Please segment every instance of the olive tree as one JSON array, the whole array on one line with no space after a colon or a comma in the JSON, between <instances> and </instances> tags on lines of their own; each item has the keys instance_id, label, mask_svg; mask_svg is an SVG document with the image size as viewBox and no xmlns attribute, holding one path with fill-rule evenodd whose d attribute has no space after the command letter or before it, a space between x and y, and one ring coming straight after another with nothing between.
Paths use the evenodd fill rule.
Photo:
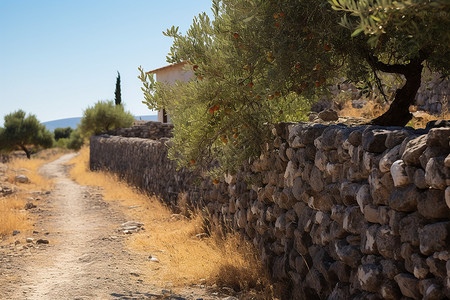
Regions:
<instances>
[{"instance_id":1,"label":"olive tree","mask_svg":"<svg viewBox=\"0 0 450 300\"><path fill-rule=\"evenodd\" d=\"M83 112L83 116L80 122L80 129L81 133L84 137L88 137L117 128L130 127L135 118L130 113L126 111L122 105L115 105L113 101L98 101L94 106L86 108Z\"/></svg>"},{"instance_id":2,"label":"olive tree","mask_svg":"<svg viewBox=\"0 0 450 300\"><path fill-rule=\"evenodd\" d=\"M31 147L39 147L48 148L53 145L53 138L51 132L47 130L45 126L38 121L35 115L27 115L22 109L9 114L4 117L4 128L0 128L0 150L5 151L12 151L17 149L21 149L25 152L28 159L31 157Z\"/></svg>"},{"instance_id":3,"label":"olive tree","mask_svg":"<svg viewBox=\"0 0 450 300\"><path fill-rule=\"evenodd\" d=\"M183 165L210 165L212 160L218 159L222 167L227 168L257 154L269 137L267 125L283 121L298 121L303 119L311 103L323 96L329 95L328 87L341 78L366 85L382 87L381 72L401 74L405 77L405 85L398 90L389 110L371 123L382 125L405 125L411 117L408 108L412 104L420 82L423 64L427 63L431 69L441 71L445 76L448 72L449 30L448 1L438 0L393 1L387 0L285 0L275 1L253 0L224 0L212 2L213 21L204 12L195 18L189 30L183 36L175 26L163 33L173 39L173 45L167 59L169 63L187 62L187 68L196 75L192 81L169 86L155 81L152 76L141 68L140 78L143 82L144 102L152 109L166 108L174 124L174 146L169 154ZM403 22L404 18L415 21L407 26Z\"/></svg>"}]
</instances>

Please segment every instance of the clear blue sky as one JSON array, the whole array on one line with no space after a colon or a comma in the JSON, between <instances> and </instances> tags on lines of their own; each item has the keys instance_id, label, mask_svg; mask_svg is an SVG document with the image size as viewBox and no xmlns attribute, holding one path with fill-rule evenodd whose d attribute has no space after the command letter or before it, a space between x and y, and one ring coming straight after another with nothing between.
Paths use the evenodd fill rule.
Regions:
<instances>
[{"instance_id":1,"label":"clear blue sky","mask_svg":"<svg viewBox=\"0 0 450 300\"><path fill-rule=\"evenodd\" d=\"M36 115L41 122L64 118L81 116L83 110L100 100L113 100L117 71L121 74L122 99L127 110L136 115L154 114L141 102L143 98L137 69L141 64L146 71L167 65L166 58L173 40L165 36L161 33L173 25L179 26L182 33L186 32L195 16L202 12L210 14L211 0L196 0L192 1L180 0L163 1L157 0L0 0L0 126L2 126L4 115L20 109Z\"/></svg>"}]
</instances>

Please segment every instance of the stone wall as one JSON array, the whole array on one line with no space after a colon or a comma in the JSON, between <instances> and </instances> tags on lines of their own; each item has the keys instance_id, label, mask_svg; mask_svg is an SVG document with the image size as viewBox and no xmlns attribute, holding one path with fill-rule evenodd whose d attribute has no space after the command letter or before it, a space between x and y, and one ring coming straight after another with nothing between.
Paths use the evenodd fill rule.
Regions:
<instances>
[{"instance_id":1,"label":"stone wall","mask_svg":"<svg viewBox=\"0 0 450 300\"><path fill-rule=\"evenodd\" d=\"M450 127L439 127L439 121L434 128L415 130L396 127L388 128L363 126L351 127L337 125L327 126L307 123L297 124L282 124L273 129L274 139L263 155L234 176L224 176L219 184L213 185L209 179L198 180L199 176L184 170L176 171L174 165L166 158L168 139L152 140L107 136L99 136L91 138L91 168L96 169L107 169L119 174L130 182L172 204L176 202L179 194L183 194L190 202L206 206L216 223L231 225L253 242L260 252L262 261L272 272L274 279L290 283L291 299L443 299L450 296Z\"/></svg>"},{"instance_id":2,"label":"stone wall","mask_svg":"<svg viewBox=\"0 0 450 300\"><path fill-rule=\"evenodd\" d=\"M108 131L107 134L112 136L135 137L150 139L170 138L172 135L173 124L156 122L150 121L135 121L131 128L120 128Z\"/></svg>"}]
</instances>

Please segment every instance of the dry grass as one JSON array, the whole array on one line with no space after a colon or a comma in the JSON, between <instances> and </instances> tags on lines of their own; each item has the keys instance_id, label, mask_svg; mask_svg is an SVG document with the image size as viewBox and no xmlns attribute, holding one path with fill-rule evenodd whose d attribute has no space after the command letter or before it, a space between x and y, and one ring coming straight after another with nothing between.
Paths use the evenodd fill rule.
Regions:
<instances>
[{"instance_id":1,"label":"dry grass","mask_svg":"<svg viewBox=\"0 0 450 300\"><path fill-rule=\"evenodd\" d=\"M20 158L15 158L6 164L7 168L6 173L7 181L18 186L18 192L12 195L6 197L0 198L0 236L2 239L12 234L13 230L18 230L22 232L31 232L33 225L33 221L30 215L24 209L28 197L27 192L32 191L43 191L52 189L53 185L52 181L39 175L38 170L41 165L56 159L64 153L55 149L44 151L32 159ZM26 175L30 179L30 183L15 183L14 177L20 174Z\"/></svg>"},{"instance_id":2,"label":"dry grass","mask_svg":"<svg viewBox=\"0 0 450 300\"><path fill-rule=\"evenodd\" d=\"M274 299L268 278L257 256L256 251L251 243L242 239L240 235L236 233L229 234L224 237L216 231L206 233L204 214L198 212L190 219L178 214L174 214L154 197L150 198L109 174L104 172L92 172L88 171L89 148L81 149L80 154L69 163L73 165L70 176L82 185L94 185L102 187L104 191L104 198L120 205L133 220L139 221L145 224L146 230L131 236L128 240L128 247L142 255L156 257L160 263L149 261L144 266L146 277L162 285L174 287L192 284L204 284L231 287L237 291L251 289L266 290L260 293L265 295L253 299Z\"/></svg>"},{"instance_id":3,"label":"dry grass","mask_svg":"<svg viewBox=\"0 0 450 300\"><path fill-rule=\"evenodd\" d=\"M7 181L18 186L22 190L28 191L49 190L53 189L53 181L38 174L38 170L42 165L51 161L55 160L67 152L65 150L57 149L49 149L43 151L29 159L22 157L18 158L14 158L9 162L7 164L8 168L7 175ZM22 174L28 177L31 183L15 183L15 176Z\"/></svg>"},{"instance_id":4,"label":"dry grass","mask_svg":"<svg viewBox=\"0 0 450 300\"><path fill-rule=\"evenodd\" d=\"M386 111L387 111L388 107L387 105L382 105L376 102L372 101L368 101L366 105L364 105L361 109L355 108L352 105L351 101L346 101L343 105L342 109L339 113L340 116L347 117L362 117L368 119L373 119L381 115Z\"/></svg>"},{"instance_id":5,"label":"dry grass","mask_svg":"<svg viewBox=\"0 0 450 300\"><path fill-rule=\"evenodd\" d=\"M351 101L344 102L343 109L339 113L340 116L347 117L362 117L370 120L375 118L383 114L390 107L387 105L382 105L373 101L368 101L364 107L360 109L352 107ZM413 113L413 117L407 125L412 127L416 129L425 128L427 123L431 121L438 120L450 120L450 112L446 109L439 115L430 114L424 111L417 111L417 107L411 106L409 111ZM448 107L445 104L444 107Z\"/></svg>"},{"instance_id":6,"label":"dry grass","mask_svg":"<svg viewBox=\"0 0 450 300\"><path fill-rule=\"evenodd\" d=\"M0 237L5 237L11 234L14 230L18 230L22 232L30 232L32 229L32 221L25 210L23 209L27 201L22 197L15 195L2 198L0 198Z\"/></svg>"}]
</instances>

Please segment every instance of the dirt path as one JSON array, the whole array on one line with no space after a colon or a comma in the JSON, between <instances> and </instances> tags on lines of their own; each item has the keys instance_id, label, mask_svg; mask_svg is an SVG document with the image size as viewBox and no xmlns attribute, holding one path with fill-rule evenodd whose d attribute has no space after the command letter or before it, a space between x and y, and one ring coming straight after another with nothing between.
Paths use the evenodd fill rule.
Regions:
<instances>
[{"instance_id":1,"label":"dirt path","mask_svg":"<svg viewBox=\"0 0 450 300\"><path fill-rule=\"evenodd\" d=\"M0 281L0 299L202 299L221 299L212 295L208 295L205 289L193 288L186 288L181 295L175 295L141 279L139 268L146 258L142 255L130 252L124 248L123 241L129 236L117 231L121 224L128 221L123 214L102 200L101 194L96 188L81 186L68 178L68 167L63 164L70 160L75 154L68 154L55 161L45 165L40 169L44 175L55 178L56 184L48 199L40 201L34 212L37 218L36 230L30 237L34 239L32 243L26 243L27 236L16 236L19 243L3 248L0 254L0 273L4 279ZM38 244L37 239L48 240L49 244Z\"/></svg>"}]
</instances>

